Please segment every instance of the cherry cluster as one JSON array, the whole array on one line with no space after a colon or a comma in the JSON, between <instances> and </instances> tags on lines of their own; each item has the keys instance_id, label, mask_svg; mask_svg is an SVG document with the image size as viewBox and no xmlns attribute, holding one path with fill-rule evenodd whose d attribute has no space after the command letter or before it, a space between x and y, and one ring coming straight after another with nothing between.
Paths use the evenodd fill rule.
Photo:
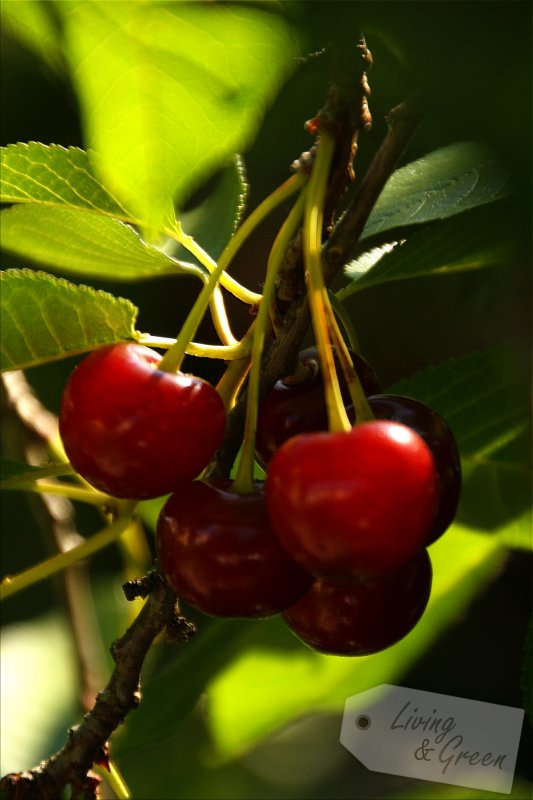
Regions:
<instances>
[{"instance_id":1,"label":"cherry cluster","mask_svg":"<svg viewBox=\"0 0 533 800\"><path fill-rule=\"evenodd\" d=\"M256 457L266 471L266 479L240 494L229 481L197 480L222 442L225 426L225 408L216 390L201 378L161 369L158 353L138 344L116 344L94 351L74 370L65 389L60 415L60 430L67 455L78 473L95 487L118 498L145 499L172 493L160 513L156 537L161 568L180 597L203 612L214 616L259 618L281 613L286 624L305 643L321 652L343 655L360 655L376 652L398 641L414 627L426 607L431 587L431 564L425 548L443 534L455 515L462 479L458 452L448 426L434 411L413 399L382 394L375 374L359 355L352 360L374 418L343 432L328 431L323 382L316 350L302 352L296 375L277 382L259 410ZM356 421L346 385L342 389L347 414Z\"/></svg>"}]
</instances>

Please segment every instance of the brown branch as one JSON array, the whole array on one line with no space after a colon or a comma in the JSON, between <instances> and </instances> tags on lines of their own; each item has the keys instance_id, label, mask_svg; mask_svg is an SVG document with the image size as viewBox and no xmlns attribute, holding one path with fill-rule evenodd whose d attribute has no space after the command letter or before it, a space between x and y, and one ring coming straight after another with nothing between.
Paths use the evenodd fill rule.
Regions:
<instances>
[{"instance_id":1,"label":"brown branch","mask_svg":"<svg viewBox=\"0 0 533 800\"><path fill-rule=\"evenodd\" d=\"M363 178L358 191L335 227L324 249L326 279L330 281L351 258L370 214L387 181L397 166L399 161L422 119L423 113L422 101L420 95L414 95L391 110L387 116L388 130L385 138Z\"/></svg>"},{"instance_id":2,"label":"brown branch","mask_svg":"<svg viewBox=\"0 0 533 800\"><path fill-rule=\"evenodd\" d=\"M101 758L105 744L115 729L122 723L129 712L137 707L140 701L140 673L148 650L157 634L168 625L175 634L176 626L176 596L160 573L153 573L151 577L151 593L141 612L122 637L112 645L111 652L115 662L115 669L105 689L98 694L94 707L84 718L80 725L70 730L68 741L61 750L33 771L8 775L0 781L1 798L23 800L57 800L65 786L69 784L84 786L87 781L87 775L93 764ZM181 631L183 639L187 639L191 632L190 626L182 620Z\"/></svg>"}]
</instances>

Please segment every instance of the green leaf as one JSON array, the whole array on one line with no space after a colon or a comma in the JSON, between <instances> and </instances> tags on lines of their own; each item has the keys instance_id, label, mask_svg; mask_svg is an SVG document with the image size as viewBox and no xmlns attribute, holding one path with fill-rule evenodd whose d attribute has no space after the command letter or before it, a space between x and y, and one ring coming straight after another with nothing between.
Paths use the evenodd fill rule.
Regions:
<instances>
[{"instance_id":1,"label":"green leaf","mask_svg":"<svg viewBox=\"0 0 533 800\"><path fill-rule=\"evenodd\" d=\"M452 272L478 270L510 263L512 255L512 247L509 236L508 216L502 209L500 202L489 206L485 206L465 212L459 215L414 231L407 239L392 246L371 250L346 266L345 274L353 283L336 293L339 300L344 301L356 291L371 286L408 278L448 274Z\"/></svg>"},{"instance_id":2,"label":"green leaf","mask_svg":"<svg viewBox=\"0 0 533 800\"><path fill-rule=\"evenodd\" d=\"M151 234L166 222L172 200L180 207L188 196L236 152L242 152L252 139L268 103L293 65L296 51L294 35L280 14L243 4L107 2L91 1L58 3L57 8L63 19L67 55L78 94L88 141L97 154L98 171L107 186L141 219Z\"/></svg>"},{"instance_id":3,"label":"green leaf","mask_svg":"<svg viewBox=\"0 0 533 800\"><path fill-rule=\"evenodd\" d=\"M458 521L473 530L496 536L503 546L531 550L531 470L528 432L530 415L527 398L522 391L515 369L512 354L504 348L497 348L448 361L436 367L431 367L387 389L388 393L414 397L437 411L450 425L461 453L463 472L463 489L458 514Z\"/></svg>"},{"instance_id":4,"label":"green leaf","mask_svg":"<svg viewBox=\"0 0 533 800\"><path fill-rule=\"evenodd\" d=\"M2 0L0 7L3 28L9 34L18 40L25 47L33 51L39 56L44 59L51 68L59 72L63 72L65 66L61 51L60 31L51 11L51 3L40 0L26 0L22 2L18 0Z\"/></svg>"},{"instance_id":5,"label":"green leaf","mask_svg":"<svg viewBox=\"0 0 533 800\"><path fill-rule=\"evenodd\" d=\"M213 259L217 260L236 230L244 211L247 195L246 175L243 160L236 156L230 166L226 167L218 178L214 188L203 202L181 215L180 224L184 233L194 238ZM171 242L171 249L165 248L166 252L170 252L175 258L191 260L192 257L186 249L181 246Z\"/></svg>"},{"instance_id":6,"label":"green leaf","mask_svg":"<svg viewBox=\"0 0 533 800\"><path fill-rule=\"evenodd\" d=\"M375 655L359 658L344 658L321 655L295 642L291 647L290 634L284 632L280 620L267 621L271 632L271 640L262 644L260 640L245 650L223 671L215 677L208 690L208 716L211 733L218 756L223 759L235 757L295 718L319 711L340 711L347 697L379 684L398 682L405 671L435 640L449 624L453 623L482 586L502 563L504 556L501 548L489 537L480 537L465 531L453 530L431 547L434 578L430 603L420 622L408 636L392 647Z\"/></svg>"},{"instance_id":7,"label":"green leaf","mask_svg":"<svg viewBox=\"0 0 533 800\"><path fill-rule=\"evenodd\" d=\"M411 396L425 403L446 419L454 433L462 458L488 456L522 435L529 421L529 412L527 400L520 386L511 352L502 347L474 353L424 370L387 388L387 393Z\"/></svg>"},{"instance_id":8,"label":"green leaf","mask_svg":"<svg viewBox=\"0 0 533 800\"><path fill-rule=\"evenodd\" d=\"M145 243L130 226L110 217L98 216L87 210L68 207L29 205L14 205L0 213L0 244L5 250L55 271L83 277L128 281L181 274L185 271L197 273L198 268L191 264L186 266L152 246Z\"/></svg>"},{"instance_id":9,"label":"green leaf","mask_svg":"<svg viewBox=\"0 0 533 800\"><path fill-rule=\"evenodd\" d=\"M9 270L1 273L0 307L2 326L2 338L0 350L0 369L5 370L26 368L91 350L99 346L119 341L130 341L136 338L134 328L138 310L130 301L84 286L77 286L44 273L27 270Z\"/></svg>"},{"instance_id":10,"label":"green leaf","mask_svg":"<svg viewBox=\"0 0 533 800\"><path fill-rule=\"evenodd\" d=\"M395 171L384 188L364 228L362 241L388 230L446 218L471 208L491 202L509 195L512 191L508 172L487 148L478 143L466 142L451 145L440 149Z\"/></svg>"},{"instance_id":11,"label":"green leaf","mask_svg":"<svg viewBox=\"0 0 533 800\"><path fill-rule=\"evenodd\" d=\"M486 533L497 536L500 542L510 548L528 550L533 549L533 542L531 533L533 529L532 512L532 476L530 458L530 430L525 434L488 456L472 456L463 460L463 488L458 517L459 522Z\"/></svg>"},{"instance_id":12,"label":"green leaf","mask_svg":"<svg viewBox=\"0 0 533 800\"><path fill-rule=\"evenodd\" d=\"M53 144L48 146L35 142L4 146L0 151L0 201L6 203L35 203L56 206L67 206L84 209L130 221L132 217L104 187L95 176L90 153L75 147L66 148Z\"/></svg>"}]
</instances>

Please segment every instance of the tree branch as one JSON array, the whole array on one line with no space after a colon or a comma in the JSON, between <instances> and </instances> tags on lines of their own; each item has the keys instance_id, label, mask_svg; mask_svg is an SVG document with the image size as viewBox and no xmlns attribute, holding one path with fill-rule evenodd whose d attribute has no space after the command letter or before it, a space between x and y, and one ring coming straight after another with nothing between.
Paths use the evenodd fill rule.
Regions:
<instances>
[{"instance_id":1,"label":"tree branch","mask_svg":"<svg viewBox=\"0 0 533 800\"><path fill-rule=\"evenodd\" d=\"M122 637L112 644L111 651L115 664L115 669L105 689L98 694L94 707L84 718L80 725L70 730L68 741L62 749L32 772L18 773L5 776L0 783L1 797L5 799L30 800L57 800L65 786L72 784L83 786L87 779L87 775L93 764L101 758L105 744L115 729L122 723L129 712L137 707L140 701L140 673L148 650L157 634L168 626L176 632L176 620L181 620L180 628L182 640L187 640L192 632L191 626L181 618L177 618L176 595L170 588L161 573L151 573L150 596L138 616Z\"/></svg>"},{"instance_id":2,"label":"tree branch","mask_svg":"<svg viewBox=\"0 0 533 800\"><path fill-rule=\"evenodd\" d=\"M324 256L326 279L330 281L351 258L370 214L387 181L397 166L399 161L422 119L423 111L421 98L417 93L392 109L387 116L388 132L362 180L358 191L334 228L331 235L324 248Z\"/></svg>"}]
</instances>

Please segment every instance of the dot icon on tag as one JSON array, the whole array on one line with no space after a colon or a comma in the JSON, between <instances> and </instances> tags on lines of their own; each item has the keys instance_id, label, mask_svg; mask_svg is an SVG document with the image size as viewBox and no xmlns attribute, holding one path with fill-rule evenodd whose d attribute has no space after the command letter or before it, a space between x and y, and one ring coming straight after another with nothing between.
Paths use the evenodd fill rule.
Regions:
<instances>
[{"instance_id":1,"label":"dot icon on tag","mask_svg":"<svg viewBox=\"0 0 533 800\"><path fill-rule=\"evenodd\" d=\"M362 714L355 719L355 723L357 727L361 730L365 730L369 728L371 724L371 719L368 715Z\"/></svg>"}]
</instances>

